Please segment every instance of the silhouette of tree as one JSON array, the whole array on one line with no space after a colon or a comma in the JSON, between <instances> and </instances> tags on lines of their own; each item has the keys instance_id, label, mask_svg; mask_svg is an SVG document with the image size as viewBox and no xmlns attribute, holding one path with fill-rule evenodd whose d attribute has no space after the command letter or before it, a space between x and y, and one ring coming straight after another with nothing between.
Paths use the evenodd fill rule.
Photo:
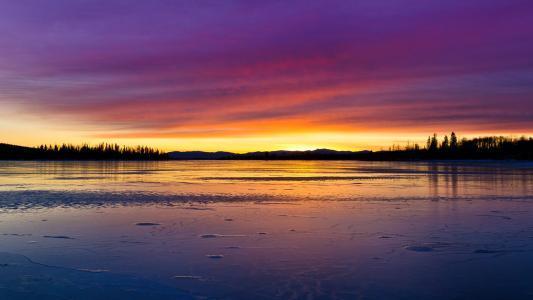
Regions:
<instances>
[{"instance_id":1,"label":"silhouette of tree","mask_svg":"<svg viewBox=\"0 0 533 300\"><path fill-rule=\"evenodd\" d=\"M458 147L457 137L456 136L455 132L452 132L450 138L450 149L452 152L456 152Z\"/></svg>"},{"instance_id":2,"label":"silhouette of tree","mask_svg":"<svg viewBox=\"0 0 533 300\"><path fill-rule=\"evenodd\" d=\"M449 149L449 140L447 135L445 135L442 143L441 144L441 148L440 146L441 151L448 151Z\"/></svg>"},{"instance_id":3,"label":"silhouette of tree","mask_svg":"<svg viewBox=\"0 0 533 300\"><path fill-rule=\"evenodd\" d=\"M438 140L437 135L435 132L434 134L431 138L428 151L429 150L431 152L436 152L438 148Z\"/></svg>"}]
</instances>

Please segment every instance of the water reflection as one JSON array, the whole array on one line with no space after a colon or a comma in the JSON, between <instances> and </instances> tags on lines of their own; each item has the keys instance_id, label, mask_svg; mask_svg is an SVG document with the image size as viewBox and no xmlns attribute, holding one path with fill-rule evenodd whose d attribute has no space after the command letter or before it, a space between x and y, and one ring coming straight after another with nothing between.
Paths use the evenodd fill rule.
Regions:
<instances>
[{"instance_id":1,"label":"water reflection","mask_svg":"<svg viewBox=\"0 0 533 300\"><path fill-rule=\"evenodd\" d=\"M530 195L532 191L532 178L533 168L531 163L504 163L500 162L484 163L441 163L361 162L339 161L330 162L312 161L251 162L247 161L208 161L200 162L9 162L0 164L0 191L21 190L132 193L146 193L162 195L213 195L236 196L262 195L333 200L375 197L425 197L516 196Z\"/></svg>"},{"instance_id":2,"label":"water reflection","mask_svg":"<svg viewBox=\"0 0 533 300\"><path fill-rule=\"evenodd\" d=\"M59 295L77 299L171 299L182 298L271 299L306 298L421 299L479 298L488 299L528 299L532 293L533 255L533 169L530 163L485 163L320 162L206 162L7 162L0 165L0 295L4 299L57 299Z\"/></svg>"}]
</instances>

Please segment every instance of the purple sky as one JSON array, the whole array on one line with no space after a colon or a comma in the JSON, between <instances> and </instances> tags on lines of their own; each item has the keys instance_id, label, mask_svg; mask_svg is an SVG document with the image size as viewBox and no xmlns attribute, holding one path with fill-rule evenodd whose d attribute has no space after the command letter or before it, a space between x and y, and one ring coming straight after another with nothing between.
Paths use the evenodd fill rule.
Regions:
<instances>
[{"instance_id":1,"label":"purple sky","mask_svg":"<svg viewBox=\"0 0 533 300\"><path fill-rule=\"evenodd\" d=\"M467 134L531 134L533 126L533 1L375 1L82 1L68 0L43 1L8 0L0 2L0 116L10 128L1 134L17 141L9 132L44 132L22 137L27 144L39 144L39 138L55 136L57 141L76 135L83 139L151 139L162 145L161 139L196 142L216 138L232 142L261 137L271 138L288 133L354 135L382 133L400 137L404 133L424 135L452 130ZM256 140L241 148L265 148ZM359 145L371 145L361 140Z\"/></svg>"}]
</instances>

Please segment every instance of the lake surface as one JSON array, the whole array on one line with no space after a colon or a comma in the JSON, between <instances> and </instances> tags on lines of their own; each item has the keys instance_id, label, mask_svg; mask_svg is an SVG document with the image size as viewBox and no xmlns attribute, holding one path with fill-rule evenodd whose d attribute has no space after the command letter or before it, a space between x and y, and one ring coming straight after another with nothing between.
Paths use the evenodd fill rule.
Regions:
<instances>
[{"instance_id":1,"label":"lake surface","mask_svg":"<svg viewBox=\"0 0 533 300\"><path fill-rule=\"evenodd\" d=\"M533 299L533 164L512 162L434 162L268 161L176 161L172 162L0 162L0 299L368 299Z\"/></svg>"}]
</instances>

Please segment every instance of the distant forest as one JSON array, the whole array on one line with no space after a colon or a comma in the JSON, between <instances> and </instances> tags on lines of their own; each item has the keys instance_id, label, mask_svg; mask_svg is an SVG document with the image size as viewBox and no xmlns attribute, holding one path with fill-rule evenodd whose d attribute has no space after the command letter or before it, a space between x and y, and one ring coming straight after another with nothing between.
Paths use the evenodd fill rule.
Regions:
<instances>
[{"instance_id":1,"label":"distant forest","mask_svg":"<svg viewBox=\"0 0 533 300\"><path fill-rule=\"evenodd\" d=\"M86 144L79 146L65 144L61 145L44 145L37 147L25 147L0 143L0 160L171 160L190 159L194 160L209 159L236 160L371 160L379 161L402 160L498 160L508 159L521 160L533 160L533 138L529 137L514 138L501 136L483 137L469 139L463 138L459 140L453 131L449 136L444 136L441 140L436 134L429 136L425 145L411 144L404 146L393 145L388 150L374 151L338 151L326 149L320 149L309 151L274 151L252 152L241 154L226 152L204 152L198 151L165 153L154 148L139 146L135 147L121 146L114 144L101 144L94 146Z\"/></svg>"},{"instance_id":2,"label":"distant forest","mask_svg":"<svg viewBox=\"0 0 533 300\"><path fill-rule=\"evenodd\" d=\"M393 145L388 151L380 151L372 153L372 158L379 159L420 159L424 160L429 159L505 159L528 160L533 160L533 138L527 137L514 138L501 136L480 137L471 139L463 138L459 140L453 131L448 138L447 134L440 141L436 133L428 137L424 148L417 144L409 145L402 147Z\"/></svg>"},{"instance_id":3,"label":"distant forest","mask_svg":"<svg viewBox=\"0 0 533 300\"><path fill-rule=\"evenodd\" d=\"M79 146L67 144L59 145L42 145L38 147L27 147L5 144L0 144L0 159L7 160L162 160L167 159L167 154L159 150L153 148L140 146L135 147L121 146L114 144L109 144L103 143L98 145L92 146L85 144Z\"/></svg>"}]
</instances>

